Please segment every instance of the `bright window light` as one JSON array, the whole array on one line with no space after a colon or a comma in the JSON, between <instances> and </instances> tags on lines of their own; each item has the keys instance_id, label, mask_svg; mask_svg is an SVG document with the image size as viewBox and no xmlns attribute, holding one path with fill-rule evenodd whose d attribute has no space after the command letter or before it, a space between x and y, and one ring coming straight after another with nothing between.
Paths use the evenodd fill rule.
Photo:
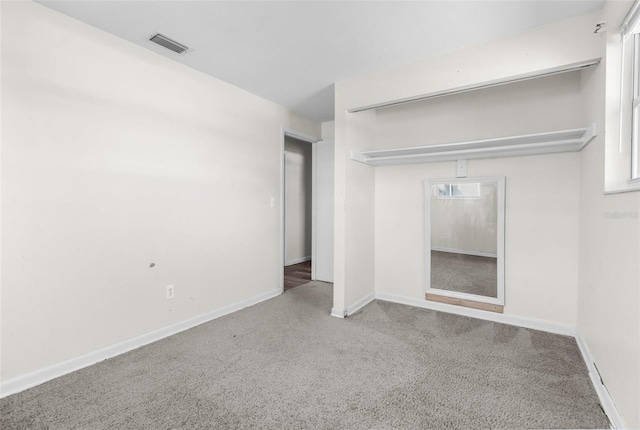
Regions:
<instances>
[{"instance_id":1,"label":"bright window light","mask_svg":"<svg viewBox=\"0 0 640 430\"><path fill-rule=\"evenodd\" d=\"M436 198L441 199L455 199L476 198L480 198L480 183L440 183L442 184L437 184L435 188Z\"/></svg>"}]
</instances>

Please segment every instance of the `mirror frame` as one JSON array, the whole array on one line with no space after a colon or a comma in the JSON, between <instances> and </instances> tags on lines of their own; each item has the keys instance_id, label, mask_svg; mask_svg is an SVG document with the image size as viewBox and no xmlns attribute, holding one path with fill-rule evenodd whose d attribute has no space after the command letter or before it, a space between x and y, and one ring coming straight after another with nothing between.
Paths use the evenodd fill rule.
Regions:
<instances>
[{"instance_id":1,"label":"mirror frame","mask_svg":"<svg viewBox=\"0 0 640 430\"><path fill-rule=\"evenodd\" d=\"M461 178L433 179L428 179L424 181L425 187L424 191L425 197L425 294L430 294L452 299L484 303L493 305L504 306L505 300L504 270L505 248L505 176L498 177L483 177ZM496 183L497 189L497 298L490 297L460 292L431 288L431 188L433 185L454 183L477 183Z\"/></svg>"}]
</instances>

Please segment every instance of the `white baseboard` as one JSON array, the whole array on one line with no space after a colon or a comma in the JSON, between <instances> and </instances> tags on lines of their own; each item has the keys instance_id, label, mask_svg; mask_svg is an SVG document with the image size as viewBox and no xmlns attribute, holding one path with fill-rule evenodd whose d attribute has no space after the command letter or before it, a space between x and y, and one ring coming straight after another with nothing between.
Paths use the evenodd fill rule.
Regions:
<instances>
[{"instance_id":1,"label":"white baseboard","mask_svg":"<svg viewBox=\"0 0 640 430\"><path fill-rule=\"evenodd\" d=\"M458 306L412 298L403 296L385 293L376 293L375 298L381 300L434 310L466 316L511 325L564 335L575 336L576 330L575 325L547 321L538 319L491 312Z\"/></svg>"},{"instance_id":2,"label":"white baseboard","mask_svg":"<svg viewBox=\"0 0 640 430\"><path fill-rule=\"evenodd\" d=\"M375 300L376 296L374 292L362 298L350 306L347 307L346 314L347 316L351 315L355 313L371 302Z\"/></svg>"},{"instance_id":3,"label":"white baseboard","mask_svg":"<svg viewBox=\"0 0 640 430\"><path fill-rule=\"evenodd\" d=\"M453 253L466 255L479 256L484 257L497 258L497 253L486 252L482 251L471 251L454 249L450 248L436 247L432 246L430 250L435 251Z\"/></svg>"},{"instance_id":4,"label":"white baseboard","mask_svg":"<svg viewBox=\"0 0 640 430\"><path fill-rule=\"evenodd\" d=\"M600 375L594 363L595 362L586 342L577 330L575 337L583 358L588 369L590 378L597 394L604 411L611 423L613 429L623 429L627 428L614 403L605 385L603 385Z\"/></svg>"},{"instance_id":5,"label":"white baseboard","mask_svg":"<svg viewBox=\"0 0 640 430\"><path fill-rule=\"evenodd\" d=\"M337 309L332 307L330 315L334 317L341 318L345 318L346 314L346 310Z\"/></svg>"},{"instance_id":6,"label":"white baseboard","mask_svg":"<svg viewBox=\"0 0 640 430\"><path fill-rule=\"evenodd\" d=\"M285 266L288 266L305 262L310 261L311 261L312 256L305 256L307 257L295 258L297 259L288 260L285 264Z\"/></svg>"},{"instance_id":7,"label":"white baseboard","mask_svg":"<svg viewBox=\"0 0 640 430\"><path fill-rule=\"evenodd\" d=\"M351 315L361 309L374 300L380 300L402 304L439 311L511 325L543 331L562 335L575 336L576 330L575 325L552 322L544 320L490 312L475 309L411 298L404 296L378 292L366 296L356 302L347 308L345 312L346 316ZM343 317L337 311L335 316ZM333 316L335 309L332 309Z\"/></svg>"},{"instance_id":8,"label":"white baseboard","mask_svg":"<svg viewBox=\"0 0 640 430\"><path fill-rule=\"evenodd\" d=\"M276 289L218 309L151 332L89 353L36 371L31 373L19 376L0 383L0 398L11 395L75 371L135 349L215 319L277 296L282 294L282 289Z\"/></svg>"},{"instance_id":9,"label":"white baseboard","mask_svg":"<svg viewBox=\"0 0 640 430\"><path fill-rule=\"evenodd\" d=\"M625 429L626 426L615 405L608 391L602 382L589 349L585 341L579 333L575 325L565 324L530 318L510 315L500 314L434 302L386 293L375 293L375 299L461 315L532 329L558 334L571 336L575 338L589 372L589 376L603 408L614 429Z\"/></svg>"},{"instance_id":10,"label":"white baseboard","mask_svg":"<svg viewBox=\"0 0 640 430\"><path fill-rule=\"evenodd\" d=\"M522 327L575 337L576 341L589 371L589 375L605 412L615 429L622 429L626 427L608 391L602 382L589 349L585 341L573 325L552 322L530 318L499 314L423 300L385 293L372 293L359 300L345 310L331 308L331 316L341 318L355 313L374 300L380 300L466 316ZM282 294L282 289L275 289L246 300L235 303L172 325L51 366L0 383L0 398L6 397L72 372L124 353L245 308Z\"/></svg>"}]
</instances>

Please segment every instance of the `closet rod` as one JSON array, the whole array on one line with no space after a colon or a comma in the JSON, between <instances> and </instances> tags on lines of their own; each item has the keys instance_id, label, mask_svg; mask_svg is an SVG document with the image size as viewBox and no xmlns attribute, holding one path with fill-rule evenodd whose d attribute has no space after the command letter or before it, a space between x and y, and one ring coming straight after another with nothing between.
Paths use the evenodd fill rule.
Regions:
<instances>
[{"instance_id":1,"label":"closet rod","mask_svg":"<svg viewBox=\"0 0 640 430\"><path fill-rule=\"evenodd\" d=\"M349 113L353 113L389 107L426 100L434 98L452 95L487 88L513 83L574 71L590 67L596 65L600 62L600 58L590 60L535 72L513 76L506 78L445 90L396 100L354 108L346 110Z\"/></svg>"}]
</instances>

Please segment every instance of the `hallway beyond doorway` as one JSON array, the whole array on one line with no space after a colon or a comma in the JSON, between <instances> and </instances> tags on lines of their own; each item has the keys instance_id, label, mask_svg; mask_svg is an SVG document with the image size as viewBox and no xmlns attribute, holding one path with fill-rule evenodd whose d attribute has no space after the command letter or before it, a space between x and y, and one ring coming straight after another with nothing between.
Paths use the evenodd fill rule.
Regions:
<instances>
[{"instance_id":1,"label":"hallway beyond doorway","mask_svg":"<svg viewBox=\"0 0 640 430\"><path fill-rule=\"evenodd\" d=\"M311 281L311 260L304 262L287 266L284 267L284 291L305 284Z\"/></svg>"}]
</instances>

